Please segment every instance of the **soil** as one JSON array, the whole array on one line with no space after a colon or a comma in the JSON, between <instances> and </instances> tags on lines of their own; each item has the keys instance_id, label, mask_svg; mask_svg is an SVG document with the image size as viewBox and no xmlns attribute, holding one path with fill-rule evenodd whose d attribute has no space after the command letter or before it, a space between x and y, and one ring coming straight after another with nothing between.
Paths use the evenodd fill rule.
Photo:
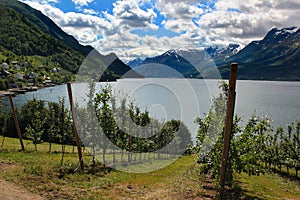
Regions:
<instances>
[{"instance_id":1,"label":"soil","mask_svg":"<svg viewBox=\"0 0 300 200\"><path fill-rule=\"evenodd\" d=\"M0 180L0 199L3 200L17 200L15 199L22 200L46 200L46 198L44 198L36 194L34 194L30 192L23 188L18 187L15 185L6 181L2 180Z\"/></svg>"},{"instance_id":2,"label":"soil","mask_svg":"<svg viewBox=\"0 0 300 200\"><path fill-rule=\"evenodd\" d=\"M0 200L45 200L47 199L36 194L34 194L30 192L24 188L18 186L14 184L1 179L0 180ZM16 167L15 163L11 162L4 162L0 160L0 170L7 170L5 171L11 170L15 167Z\"/></svg>"}]
</instances>

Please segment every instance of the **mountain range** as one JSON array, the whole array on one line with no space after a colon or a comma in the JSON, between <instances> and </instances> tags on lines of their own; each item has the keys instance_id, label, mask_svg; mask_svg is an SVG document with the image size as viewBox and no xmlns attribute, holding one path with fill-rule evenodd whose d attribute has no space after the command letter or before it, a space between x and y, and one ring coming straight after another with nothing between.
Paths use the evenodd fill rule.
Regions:
<instances>
[{"instance_id":1,"label":"mountain range","mask_svg":"<svg viewBox=\"0 0 300 200\"><path fill-rule=\"evenodd\" d=\"M263 39L258 41L254 41L250 43L242 49L239 44L231 44L227 47L223 48L219 47L211 47L200 50L192 49L180 49L170 50L158 56L142 60L138 59L125 64L114 54L103 55L90 46L83 46L72 36L67 34L50 19L39 11L23 3L16 0L0 0L0 24L2 28L0 38L0 58L14 57L19 56L33 56L46 62L58 63L64 69L73 73L78 73L79 66L93 64L92 70L85 67L80 71L85 75L97 74L96 78L104 81L117 79L123 77L132 77L183 78L216 78L220 77L227 79L229 75L229 69L230 63L235 62L239 63L238 79L273 80L300 80L300 29L296 27L292 27L280 29L275 28L269 31ZM130 65L134 70L129 67Z\"/></svg>"},{"instance_id":2,"label":"mountain range","mask_svg":"<svg viewBox=\"0 0 300 200\"><path fill-rule=\"evenodd\" d=\"M286 28L280 29L275 28L268 32L266 36L262 40L258 41L254 41L249 44L235 55L227 59L223 65L220 69L224 75L229 73L225 66L231 62L235 62L239 63L240 67L239 72L239 78L244 79L251 79L274 80L300 80L300 28L295 27Z\"/></svg>"},{"instance_id":3,"label":"mountain range","mask_svg":"<svg viewBox=\"0 0 300 200\"><path fill-rule=\"evenodd\" d=\"M254 41L250 43L241 50L239 44L230 44L227 48L211 47L200 50L192 49L180 49L168 51L161 55L143 60L137 59L127 63L139 73L146 77L170 77L201 78L217 78L221 77L227 79L229 75L229 67L232 62L236 62L239 64L238 79L268 80L300 80L300 28L294 27L279 29L275 28L269 31L263 39L258 41Z\"/></svg>"},{"instance_id":4,"label":"mountain range","mask_svg":"<svg viewBox=\"0 0 300 200\"><path fill-rule=\"evenodd\" d=\"M140 75L132 71L130 67L125 65L115 54L103 55L98 52L91 46L83 46L72 36L67 34L50 19L39 11L23 3L16 0L0 0L0 10L1 14L0 19L0 24L2 28L0 39L0 52L8 57L13 55L18 56L37 56L44 57L58 63L64 69L73 73L77 73L80 65L81 65L91 52L93 52L93 59L99 60L95 63L100 64L98 72L102 74L101 80L114 80L121 77L125 74L129 74L134 77L141 77ZM104 68L104 72L100 71Z\"/></svg>"}]
</instances>

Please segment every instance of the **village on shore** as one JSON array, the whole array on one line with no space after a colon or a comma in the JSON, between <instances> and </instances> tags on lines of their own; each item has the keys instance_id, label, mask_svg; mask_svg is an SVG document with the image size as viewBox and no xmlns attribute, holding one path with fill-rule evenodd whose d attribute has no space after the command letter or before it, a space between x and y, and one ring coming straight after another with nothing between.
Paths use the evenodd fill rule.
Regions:
<instances>
[{"instance_id":1,"label":"village on shore","mask_svg":"<svg viewBox=\"0 0 300 200\"><path fill-rule=\"evenodd\" d=\"M67 82L68 78L64 78L65 74L60 67L52 67L41 65L37 68L32 66L32 65L25 61L24 62L12 61L8 64L9 63L3 61L0 65L0 97L7 96L11 95L12 96L32 91L36 91L41 88L48 87L53 87L53 86ZM68 76L72 76L69 73Z\"/></svg>"}]
</instances>

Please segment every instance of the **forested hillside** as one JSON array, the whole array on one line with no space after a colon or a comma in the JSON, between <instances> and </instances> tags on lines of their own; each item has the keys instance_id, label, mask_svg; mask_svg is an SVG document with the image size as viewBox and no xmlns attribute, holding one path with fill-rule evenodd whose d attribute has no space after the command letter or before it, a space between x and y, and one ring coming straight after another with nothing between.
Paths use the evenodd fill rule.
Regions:
<instances>
[{"instance_id":1,"label":"forested hillside","mask_svg":"<svg viewBox=\"0 0 300 200\"><path fill-rule=\"evenodd\" d=\"M43 14L43 13L38 10L32 8L26 4L20 2L16 0L0 0L0 4L1 4L10 8L23 15L31 22L37 26L39 30L46 34L50 35L60 41L61 41L69 47L86 55L91 51L94 49L90 46L86 46L80 45L78 41L72 36L66 33L49 18Z\"/></svg>"},{"instance_id":2,"label":"forested hillside","mask_svg":"<svg viewBox=\"0 0 300 200\"><path fill-rule=\"evenodd\" d=\"M51 36L44 33L34 24L27 18L19 13L10 8L0 5L0 10L1 14L0 19L0 23L1 27L5 27L1 30L0 41L0 47L3 55L7 57L12 57L11 53L17 56L37 56L50 57L51 61L59 63L61 67L71 72L75 73L80 65L85 56L82 53L78 52L67 46L67 45Z\"/></svg>"},{"instance_id":3,"label":"forested hillside","mask_svg":"<svg viewBox=\"0 0 300 200\"><path fill-rule=\"evenodd\" d=\"M88 73L84 76L91 74L91 69L96 76L98 81L112 81L122 77L142 77L134 71L128 66L123 63L115 54L111 53L107 55L103 55L90 46L83 46L72 36L66 33L49 18L37 10L23 3L16 0L6 1L8 0L0 0L0 10L1 14L0 19L1 30L0 41L0 90L5 90L16 87L25 87L29 85L41 86L47 84L52 84L63 83L74 80L77 73L82 64L91 63L93 66L84 66Z\"/></svg>"}]
</instances>

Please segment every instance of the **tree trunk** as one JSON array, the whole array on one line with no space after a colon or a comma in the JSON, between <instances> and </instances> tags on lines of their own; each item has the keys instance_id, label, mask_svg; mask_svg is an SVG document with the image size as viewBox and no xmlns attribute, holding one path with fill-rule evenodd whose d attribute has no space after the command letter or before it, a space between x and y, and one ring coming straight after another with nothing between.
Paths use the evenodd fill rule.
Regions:
<instances>
[{"instance_id":1,"label":"tree trunk","mask_svg":"<svg viewBox=\"0 0 300 200\"><path fill-rule=\"evenodd\" d=\"M1 145L2 148L4 145L5 137L3 134L3 139Z\"/></svg>"},{"instance_id":2,"label":"tree trunk","mask_svg":"<svg viewBox=\"0 0 300 200\"><path fill-rule=\"evenodd\" d=\"M142 161L142 157L141 159L142 153L140 151L139 156L139 161L141 164Z\"/></svg>"},{"instance_id":3,"label":"tree trunk","mask_svg":"<svg viewBox=\"0 0 300 200\"><path fill-rule=\"evenodd\" d=\"M124 157L123 159L124 155L124 149L122 147L121 154L121 162L122 164Z\"/></svg>"},{"instance_id":4,"label":"tree trunk","mask_svg":"<svg viewBox=\"0 0 300 200\"><path fill-rule=\"evenodd\" d=\"M104 146L103 151L103 163L105 167L106 163L105 165L106 162L106 157L105 159L106 153L106 148Z\"/></svg>"},{"instance_id":5,"label":"tree trunk","mask_svg":"<svg viewBox=\"0 0 300 200\"><path fill-rule=\"evenodd\" d=\"M49 153L51 153L52 147L52 143L50 141L49 143Z\"/></svg>"},{"instance_id":6,"label":"tree trunk","mask_svg":"<svg viewBox=\"0 0 300 200\"><path fill-rule=\"evenodd\" d=\"M112 149L113 147L113 165L115 165L116 161L116 154L115 149L115 145L113 145Z\"/></svg>"},{"instance_id":7,"label":"tree trunk","mask_svg":"<svg viewBox=\"0 0 300 200\"><path fill-rule=\"evenodd\" d=\"M93 145L92 150L92 154L93 156L92 161L92 165L94 168L96 164L95 161L95 148Z\"/></svg>"},{"instance_id":8,"label":"tree trunk","mask_svg":"<svg viewBox=\"0 0 300 200\"><path fill-rule=\"evenodd\" d=\"M131 163L131 158L132 160L131 155L132 155L131 152L131 136L129 136L128 141L128 163Z\"/></svg>"},{"instance_id":9,"label":"tree trunk","mask_svg":"<svg viewBox=\"0 0 300 200\"><path fill-rule=\"evenodd\" d=\"M65 151L65 146L66 145L62 144L62 154L60 166L60 171L62 174L62 167L64 159Z\"/></svg>"},{"instance_id":10,"label":"tree trunk","mask_svg":"<svg viewBox=\"0 0 300 200\"><path fill-rule=\"evenodd\" d=\"M279 170L281 173L282 168L282 164L279 164Z\"/></svg>"}]
</instances>

